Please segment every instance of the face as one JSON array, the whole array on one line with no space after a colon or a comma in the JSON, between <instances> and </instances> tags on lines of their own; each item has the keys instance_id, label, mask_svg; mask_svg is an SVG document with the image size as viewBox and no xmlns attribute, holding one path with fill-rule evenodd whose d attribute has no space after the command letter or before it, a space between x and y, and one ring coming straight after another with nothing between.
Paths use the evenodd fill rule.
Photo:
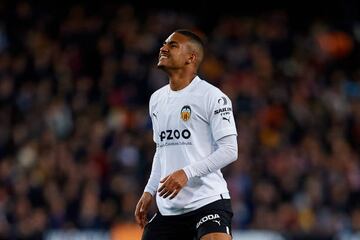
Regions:
<instances>
[{"instance_id":1,"label":"face","mask_svg":"<svg viewBox=\"0 0 360 240\"><path fill-rule=\"evenodd\" d=\"M173 33L167 38L160 49L158 62L157 67L164 69L179 69L184 67L188 63L191 58L191 52L188 45L189 41L186 36L184 36L178 33Z\"/></svg>"}]
</instances>

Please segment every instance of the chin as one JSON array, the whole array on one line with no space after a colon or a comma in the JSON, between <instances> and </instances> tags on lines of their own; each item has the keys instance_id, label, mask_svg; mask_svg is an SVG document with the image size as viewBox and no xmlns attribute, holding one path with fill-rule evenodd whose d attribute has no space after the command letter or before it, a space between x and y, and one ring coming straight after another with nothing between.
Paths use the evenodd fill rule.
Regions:
<instances>
[{"instance_id":1,"label":"chin","mask_svg":"<svg viewBox=\"0 0 360 240\"><path fill-rule=\"evenodd\" d=\"M159 69L165 69L166 67L167 66L161 63L158 63L157 66Z\"/></svg>"}]
</instances>

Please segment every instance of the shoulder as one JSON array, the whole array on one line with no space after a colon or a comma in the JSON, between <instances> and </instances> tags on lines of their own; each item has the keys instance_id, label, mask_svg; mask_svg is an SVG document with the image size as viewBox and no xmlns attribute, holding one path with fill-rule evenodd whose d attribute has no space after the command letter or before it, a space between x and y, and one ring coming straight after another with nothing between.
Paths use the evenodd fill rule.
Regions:
<instances>
[{"instance_id":1,"label":"shoulder","mask_svg":"<svg viewBox=\"0 0 360 240\"><path fill-rule=\"evenodd\" d=\"M223 92L217 87L206 81L201 79L201 80L199 84L199 88L203 90L205 94L204 95L206 98L211 99L218 99L222 97L224 97L228 98L226 94Z\"/></svg>"},{"instance_id":2,"label":"shoulder","mask_svg":"<svg viewBox=\"0 0 360 240\"><path fill-rule=\"evenodd\" d=\"M155 103L153 102L159 101L157 100L166 93L168 88L169 88L169 84L166 85L157 90L153 93L152 94L150 98L150 104Z\"/></svg>"}]
</instances>

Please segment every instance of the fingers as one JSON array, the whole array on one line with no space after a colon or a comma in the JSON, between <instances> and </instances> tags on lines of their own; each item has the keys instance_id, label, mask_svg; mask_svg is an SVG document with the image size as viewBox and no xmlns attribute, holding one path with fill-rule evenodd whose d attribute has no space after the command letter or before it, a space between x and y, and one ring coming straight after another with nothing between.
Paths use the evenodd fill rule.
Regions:
<instances>
[{"instance_id":1,"label":"fingers","mask_svg":"<svg viewBox=\"0 0 360 240\"><path fill-rule=\"evenodd\" d=\"M164 188L160 191L159 189L160 193L159 191L159 196L162 197L169 191L166 187L165 189L165 185Z\"/></svg>"},{"instance_id":2,"label":"fingers","mask_svg":"<svg viewBox=\"0 0 360 240\"><path fill-rule=\"evenodd\" d=\"M159 189L158 191L160 196L161 197L162 197L167 193L170 191L172 192L174 188L172 185L174 185L170 182L165 182Z\"/></svg>"},{"instance_id":3,"label":"fingers","mask_svg":"<svg viewBox=\"0 0 360 240\"><path fill-rule=\"evenodd\" d=\"M159 196L165 198L169 197L171 195L172 198L169 199L171 199L176 196L181 189L181 187L174 183L165 182L159 189L158 192L159 192Z\"/></svg>"},{"instance_id":4,"label":"fingers","mask_svg":"<svg viewBox=\"0 0 360 240\"><path fill-rule=\"evenodd\" d=\"M143 205L141 201L137 204L135 212L135 219L138 224L141 225L144 211L143 210Z\"/></svg>"},{"instance_id":5,"label":"fingers","mask_svg":"<svg viewBox=\"0 0 360 240\"><path fill-rule=\"evenodd\" d=\"M176 189L170 197L170 199L172 199L177 196L177 195L180 191L180 189Z\"/></svg>"},{"instance_id":6,"label":"fingers","mask_svg":"<svg viewBox=\"0 0 360 240\"><path fill-rule=\"evenodd\" d=\"M150 193L146 192L144 192L137 204L135 210L135 219L136 221L140 226L142 229L147 223L147 213L153 199L152 195Z\"/></svg>"},{"instance_id":7,"label":"fingers","mask_svg":"<svg viewBox=\"0 0 360 240\"><path fill-rule=\"evenodd\" d=\"M147 212L147 208L144 204L143 201L139 201L139 202L136 207L135 214L135 219L138 225L143 229L147 222L146 214Z\"/></svg>"},{"instance_id":8,"label":"fingers","mask_svg":"<svg viewBox=\"0 0 360 240\"><path fill-rule=\"evenodd\" d=\"M165 177L160 181L160 183L164 183L169 177L171 175L169 175Z\"/></svg>"},{"instance_id":9,"label":"fingers","mask_svg":"<svg viewBox=\"0 0 360 240\"><path fill-rule=\"evenodd\" d=\"M178 170L167 176L163 178L160 182L162 184L158 190L159 196L165 198L170 197L170 199L172 199L178 195L178 194L181 190L186 184L188 180L187 176L183 170Z\"/></svg>"},{"instance_id":10,"label":"fingers","mask_svg":"<svg viewBox=\"0 0 360 240\"><path fill-rule=\"evenodd\" d=\"M141 228L144 228L147 222L147 219L144 213L141 217L140 222L139 224Z\"/></svg>"},{"instance_id":11,"label":"fingers","mask_svg":"<svg viewBox=\"0 0 360 240\"><path fill-rule=\"evenodd\" d=\"M165 198L167 198L171 193L172 195L173 191L166 191L168 192L164 193L162 197Z\"/></svg>"},{"instance_id":12,"label":"fingers","mask_svg":"<svg viewBox=\"0 0 360 240\"><path fill-rule=\"evenodd\" d=\"M166 179L158 190L160 198L161 197L164 197L170 190L172 193L173 186L172 186L173 184L171 180L167 177L162 180Z\"/></svg>"},{"instance_id":13,"label":"fingers","mask_svg":"<svg viewBox=\"0 0 360 240\"><path fill-rule=\"evenodd\" d=\"M164 189L163 191L159 193L159 196L165 198L169 197L170 195L170 199L172 199L177 196L181 189L182 188L174 188L176 189L168 190Z\"/></svg>"},{"instance_id":14,"label":"fingers","mask_svg":"<svg viewBox=\"0 0 360 240\"><path fill-rule=\"evenodd\" d=\"M160 187L158 190L158 194L159 192L161 197L161 192L165 191L165 189L166 185L164 184L161 186Z\"/></svg>"},{"instance_id":15,"label":"fingers","mask_svg":"<svg viewBox=\"0 0 360 240\"><path fill-rule=\"evenodd\" d=\"M140 227L143 228L145 227L148 222L146 218L145 218L141 224Z\"/></svg>"},{"instance_id":16,"label":"fingers","mask_svg":"<svg viewBox=\"0 0 360 240\"><path fill-rule=\"evenodd\" d=\"M158 189L158 193L159 192L165 191L163 190L167 188L166 187L169 185L169 181L168 182L167 184L166 181L169 180L170 180L169 177L169 175L167 176L160 181L160 183L165 183Z\"/></svg>"}]
</instances>

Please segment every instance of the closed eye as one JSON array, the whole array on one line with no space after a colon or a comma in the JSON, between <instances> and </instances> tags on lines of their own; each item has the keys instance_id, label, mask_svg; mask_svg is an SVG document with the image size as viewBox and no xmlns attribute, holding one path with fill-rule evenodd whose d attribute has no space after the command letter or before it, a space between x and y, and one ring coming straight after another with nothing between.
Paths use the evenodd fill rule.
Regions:
<instances>
[{"instance_id":1,"label":"closed eye","mask_svg":"<svg viewBox=\"0 0 360 240\"><path fill-rule=\"evenodd\" d=\"M169 41L171 42L165 42L164 41L163 46L167 45L171 47L171 48L175 48L179 47L179 46L178 42L174 41Z\"/></svg>"}]
</instances>

